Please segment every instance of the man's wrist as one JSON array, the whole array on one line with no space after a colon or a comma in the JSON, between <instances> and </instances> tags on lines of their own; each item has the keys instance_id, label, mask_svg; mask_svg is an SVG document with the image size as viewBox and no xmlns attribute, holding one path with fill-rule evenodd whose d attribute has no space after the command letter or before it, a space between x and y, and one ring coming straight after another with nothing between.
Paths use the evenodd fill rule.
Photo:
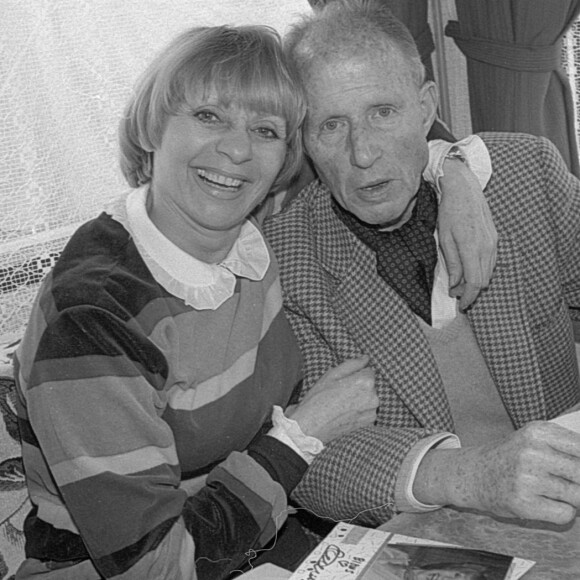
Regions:
<instances>
[{"instance_id":1,"label":"man's wrist","mask_svg":"<svg viewBox=\"0 0 580 580\"><path fill-rule=\"evenodd\" d=\"M475 507L471 499L470 482L473 474L469 467L469 460L465 461L469 453L462 449L433 449L426 454L418 469L413 488L413 492L419 501L426 503L434 503L442 505L452 505L458 507Z\"/></svg>"},{"instance_id":2,"label":"man's wrist","mask_svg":"<svg viewBox=\"0 0 580 580\"><path fill-rule=\"evenodd\" d=\"M419 467L422 463L425 455L434 449L452 449L460 447L460 442L458 437L452 433L438 433L426 437L418 441L408 452L399 469L395 487L395 501L398 510L404 512L424 512L439 509L444 504L439 504L420 501L414 493L414 486Z\"/></svg>"}]
</instances>

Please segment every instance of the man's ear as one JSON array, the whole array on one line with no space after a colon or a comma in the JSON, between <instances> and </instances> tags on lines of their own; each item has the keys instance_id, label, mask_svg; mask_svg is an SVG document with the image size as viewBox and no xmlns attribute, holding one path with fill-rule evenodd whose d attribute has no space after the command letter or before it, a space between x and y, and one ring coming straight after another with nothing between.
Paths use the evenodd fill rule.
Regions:
<instances>
[{"instance_id":1,"label":"man's ear","mask_svg":"<svg viewBox=\"0 0 580 580\"><path fill-rule=\"evenodd\" d=\"M423 114L423 124L425 131L425 136L427 135L437 115L437 111L439 98L438 87L433 81L426 81L420 89L419 94L420 104Z\"/></svg>"}]
</instances>

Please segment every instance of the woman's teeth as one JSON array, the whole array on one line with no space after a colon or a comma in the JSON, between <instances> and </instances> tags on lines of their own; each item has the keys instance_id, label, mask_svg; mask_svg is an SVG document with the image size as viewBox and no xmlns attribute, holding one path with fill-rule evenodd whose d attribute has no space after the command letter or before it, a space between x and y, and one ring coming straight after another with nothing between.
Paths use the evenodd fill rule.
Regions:
<instances>
[{"instance_id":1,"label":"woman's teeth","mask_svg":"<svg viewBox=\"0 0 580 580\"><path fill-rule=\"evenodd\" d=\"M201 169L199 169L198 174L203 180L213 185L237 189L243 184L243 180L228 177L218 174Z\"/></svg>"}]
</instances>

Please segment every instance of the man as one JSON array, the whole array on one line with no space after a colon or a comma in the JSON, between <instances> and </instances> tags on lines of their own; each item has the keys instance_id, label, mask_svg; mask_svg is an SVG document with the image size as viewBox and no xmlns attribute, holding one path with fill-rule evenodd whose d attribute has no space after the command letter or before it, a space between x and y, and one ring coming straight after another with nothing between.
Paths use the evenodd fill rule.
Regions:
<instances>
[{"instance_id":1,"label":"man","mask_svg":"<svg viewBox=\"0 0 580 580\"><path fill-rule=\"evenodd\" d=\"M491 283L466 313L447 294L446 269L431 229L436 206L431 190L420 178L428 156L425 138L435 116L438 94L434 83L425 81L417 50L407 30L381 4L363 0L335 0L295 27L286 42L307 89L309 109L304 130L304 144L320 179L307 186L286 210L270 219L265 229L280 261L287 313L301 342L306 362L305 393L328 367L363 353L370 356L381 403L376 425L333 441L313 462L295 494L296 500L319 516L378 524L400 511L422 511L450 505L487 511L498 515L563 523L572 520L580 503L580 435L547 421L579 403L580 391L571 320L580 308L580 184L567 171L555 148L544 139L518 134L483 134L494 172L485 192L499 235L497 264Z\"/></svg>"}]
</instances>

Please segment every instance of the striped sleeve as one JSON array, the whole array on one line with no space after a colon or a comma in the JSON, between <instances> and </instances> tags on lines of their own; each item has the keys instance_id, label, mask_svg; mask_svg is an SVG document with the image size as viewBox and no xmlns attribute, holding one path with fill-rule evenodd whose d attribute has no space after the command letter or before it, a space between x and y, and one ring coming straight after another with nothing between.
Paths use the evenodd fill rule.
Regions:
<instances>
[{"instance_id":1,"label":"striped sleeve","mask_svg":"<svg viewBox=\"0 0 580 580\"><path fill-rule=\"evenodd\" d=\"M190 498L179 486L181 473L172 431L161 417L165 404L163 388L169 371L162 352L131 324L108 311L94 306L73 306L54 316L54 320L46 326L41 315L32 319L29 335L39 337L33 362L18 374L23 404L19 412L24 439L23 451L33 503L37 506L27 532L27 557L60 561L89 559L100 575L106 578L219 578L241 565L251 549L258 549L271 539L286 518L286 487L293 487L307 466L290 449L270 451L260 443L251 453L234 453L209 474L206 487ZM284 474L283 454L287 452L294 475Z\"/></svg>"}]
</instances>

